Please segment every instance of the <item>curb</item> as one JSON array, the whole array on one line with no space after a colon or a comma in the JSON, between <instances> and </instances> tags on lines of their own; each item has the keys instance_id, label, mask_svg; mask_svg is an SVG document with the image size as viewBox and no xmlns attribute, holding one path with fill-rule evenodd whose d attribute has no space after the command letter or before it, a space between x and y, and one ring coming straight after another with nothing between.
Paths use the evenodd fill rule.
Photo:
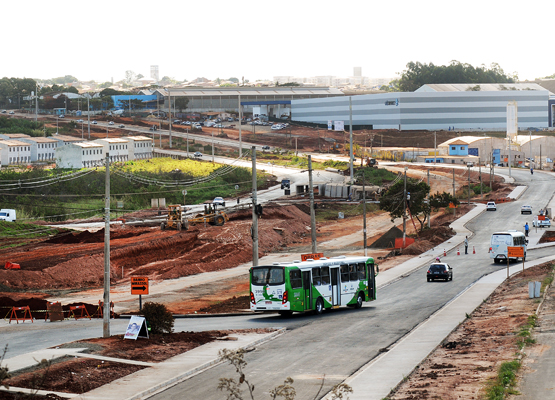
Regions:
<instances>
[{"instance_id":1,"label":"curb","mask_svg":"<svg viewBox=\"0 0 555 400\"><path fill-rule=\"evenodd\" d=\"M153 396L153 395L179 383L196 374L202 371L221 363L220 359L216 358L214 359L186 372L179 374L173 378L169 379L154 386L152 388L136 394L126 399L127 400L139 400ZM239 348L240 349L247 349L273 339L286 332L286 328L280 328L264 337Z\"/></svg>"}]
</instances>

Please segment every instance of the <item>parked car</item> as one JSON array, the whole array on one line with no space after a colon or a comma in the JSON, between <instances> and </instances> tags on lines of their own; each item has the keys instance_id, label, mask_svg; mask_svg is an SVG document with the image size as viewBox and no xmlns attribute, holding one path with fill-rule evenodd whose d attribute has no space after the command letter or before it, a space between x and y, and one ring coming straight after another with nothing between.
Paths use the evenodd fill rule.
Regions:
<instances>
[{"instance_id":1,"label":"parked car","mask_svg":"<svg viewBox=\"0 0 555 400\"><path fill-rule=\"evenodd\" d=\"M124 124L120 124L119 127L120 128L125 128L125 125Z\"/></svg>"},{"instance_id":2,"label":"parked car","mask_svg":"<svg viewBox=\"0 0 555 400\"><path fill-rule=\"evenodd\" d=\"M262 147L262 150L270 150L270 146L266 145Z\"/></svg>"},{"instance_id":3,"label":"parked car","mask_svg":"<svg viewBox=\"0 0 555 400\"><path fill-rule=\"evenodd\" d=\"M453 273L452 268L446 263L434 263L430 265L427 271L427 281L429 282L438 279L443 279L447 281L452 281L453 277Z\"/></svg>"},{"instance_id":4,"label":"parked car","mask_svg":"<svg viewBox=\"0 0 555 400\"><path fill-rule=\"evenodd\" d=\"M197 151L197 152L194 153L194 157L202 157L202 153Z\"/></svg>"},{"instance_id":5,"label":"parked car","mask_svg":"<svg viewBox=\"0 0 555 400\"><path fill-rule=\"evenodd\" d=\"M113 121L109 121L108 125L109 124L110 125L114 125L114 122Z\"/></svg>"},{"instance_id":6,"label":"parked car","mask_svg":"<svg viewBox=\"0 0 555 400\"><path fill-rule=\"evenodd\" d=\"M521 214L532 214L532 207L528 205L523 205L521 208Z\"/></svg>"},{"instance_id":7,"label":"parked car","mask_svg":"<svg viewBox=\"0 0 555 400\"><path fill-rule=\"evenodd\" d=\"M59 115L59 118L65 118L65 116L66 115L63 114ZM13 113L12 111L11 113Z\"/></svg>"},{"instance_id":8,"label":"parked car","mask_svg":"<svg viewBox=\"0 0 555 400\"><path fill-rule=\"evenodd\" d=\"M488 202L486 205L486 211L496 211L496 206L495 202Z\"/></svg>"},{"instance_id":9,"label":"parked car","mask_svg":"<svg viewBox=\"0 0 555 400\"><path fill-rule=\"evenodd\" d=\"M213 200L212 204L219 205L225 207L225 200L221 197L217 197Z\"/></svg>"},{"instance_id":10,"label":"parked car","mask_svg":"<svg viewBox=\"0 0 555 400\"><path fill-rule=\"evenodd\" d=\"M229 122L234 122L234 119L230 117L226 120Z\"/></svg>"},{"instance_id":11,"label":"parked car","mask_svg":"<svg viewBox=\"0 0 555 400\"><path fill-rule=\"evenodd\" d=\"M9 111L9 114L12 115L14 114L14 111Z\"/></svg>"},{"instance_id":12,"label":"parked car","mask_svg":"<svg viewBox=\"0 0 555 400\"><path fill-rule=\"evenodd\" d=\"M550 227L551 225L549 217L545 216L543 216L544 218L543 220L539 220L538 217L535 217L533 221L533 227Z\"/></svg>"},{"instance_id":13,"label":"parked car","mask_svg":"<svg viewBox=\"0 0 555 400\"><path fill-rule=\"evenodd\" d=\"M2 110L1 112L5 114L6 112L7 114L7 110Z\"/></svg>"},{"instance_id":14,"label":"parked car","mask_svg":"<svg viewBox=\"0 0 555 400\"><path fill-rule=\"evenodd\" d=\"M157 130L157 126L155 125L154 125L150 127L151 132L152 131L156 131Z\"/></svg>"},{"instance_id":15,"label":"parked car","mask_svg":"<svg viewBox=\"0 0 555 400\"><path fill-rule=\"evenodd\" d=\"M213 126L213 127L218 128L222 128L225 126L220 123L218 123Z\"/></svg>"},{"instance_id":16,"label":"parked car","mask_svg":"<svg viewBox=\"0 0 555 400\"><path fill-rule=\"evenodd\" d=\"M82 119L80 119L75 122L79 123L84 123L84 120Z\"/></svg>"},{"instance_id":17,"label":"parked car","mask_svg":"<svg viewBox=\"0 0 555 400\"><path fill-rule=\"evenodd\" d=\"M96 125L97 123L98 122L94 120L94 121L91 122L91 123Z\"/></svg>"}]
</instances>

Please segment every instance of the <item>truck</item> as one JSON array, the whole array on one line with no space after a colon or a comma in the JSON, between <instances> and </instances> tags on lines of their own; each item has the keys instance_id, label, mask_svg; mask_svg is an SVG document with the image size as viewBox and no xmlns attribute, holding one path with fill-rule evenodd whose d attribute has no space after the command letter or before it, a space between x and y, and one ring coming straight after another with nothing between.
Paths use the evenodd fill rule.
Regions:
<instances>
[{"instance_id":1,"label":"truck","mask_svg":"<svg viewBox=\"0 0 555 400\"><path fill-rule=\"evenodd\" d=\"M221 226L226 222L229 221L229 217L225 212L217 210L217 204L212 204L208 205L205 205L204 213L188 218L185 214L182 205L168 205L168 214L166 220L161 223L161 230L170 229L175 229L179 231L184 230L188 230L189 226L201 223L208 223L212 225Z\"/></svg>"},{"instance_id":2,"label":"truck","mask_svg":"<svg viewBox=\"0 0 555 400\"><path fill-rule=\"evenodd\" d=\"M16 210L14 209L1 209L0 212L0 221L5 221L16 222Z\"/></svg>"}]
</instances>

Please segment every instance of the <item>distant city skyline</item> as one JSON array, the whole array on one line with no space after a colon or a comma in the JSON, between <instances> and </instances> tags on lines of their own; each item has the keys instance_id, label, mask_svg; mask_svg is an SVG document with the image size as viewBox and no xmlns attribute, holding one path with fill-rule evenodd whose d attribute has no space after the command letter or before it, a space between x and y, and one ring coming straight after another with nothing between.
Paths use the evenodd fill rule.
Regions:
<instances>
[{"instance_id":1,"label":"distant city skyline","mask_svg":"<svg viewBox=\"0 0 555 400\"><path fill-rule=\"evenodd\" d=\"M58 0L55 5L38 0L2 4L3 31L11 34L4 41L4 61L0 67L0 77L47 79L71 75L82 81L121 81L128 70L150 78L150 65L159 65L159 74L180 81L204 77L211 80L234 78L252 81L272 80L274 76L293 76L298 77L327 76L352 77L354 67L361 67L362 76L373 78L394 78L404 71L410 61L446 66L453 60L479 67L497 63L507 75L517 74L520 80L531 80L554 74L555 70L549 45L551 18L555 10L555 2L544 0L509 7L506 2L469 0L452 12L439 0L383 2L348 0L339 6L312 0L299 1L283 0L278 3L262 3L251 0L240 0L232 4L222 0L214 0L207 5L201 2L150 1L138 0L133 2L98 0L92 4Z\"/></svg>"}]
</instances>

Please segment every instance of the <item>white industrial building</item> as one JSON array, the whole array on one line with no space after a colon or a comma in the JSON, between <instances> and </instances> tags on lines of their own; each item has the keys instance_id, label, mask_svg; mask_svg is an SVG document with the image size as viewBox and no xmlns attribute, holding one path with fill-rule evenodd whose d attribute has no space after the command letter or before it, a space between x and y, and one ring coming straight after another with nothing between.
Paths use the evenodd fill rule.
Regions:
<instances>
[{"instance_id":1,"label":"white industrial building","mask_svg":"<svg viewBox=\"0 0 555 400\"><path fill-rule=\"evenodd\" d=\"M31 146L27 143L15 139L13 140L0 140L0 161L2 166L6 166L10 165L30 163L31 161Z\"/></svg>"},{"instance_id":2,"label":"white industrial building","mask_svg":"<svg viewBox=\"0 0 555 400\"><path fill-rule=\"evenodd\" d=\"M102 144L91 141L85 142L71 143L64 146L61 146L56 149L56 161L57 167L74 169L95 167L103 165L104 159L104 147Z\"/></svg>"},{"instance_id":3,"label":"white industrial building","mask_svg":"<svg viewBox=\"0 0 555 400\"><path fill-rule=\"evenodd\" d=\"M129 140L129 159L132 160L151 159L153 154L153 139L143 136L129 136L124 139Z\"/></svg>"},{"instance_id":4,"label":"white industrial building","mask_svg":"<svg viewBox=\"0 0 555 400\"><path fill-rule=\"evenodd\" d=\"M552 110L555 106L555 95L537 84L531 84L481 85L466 85L463 91L463 85L426 85L414 92L394 92L378 94L291 100L291 116L293 121L312 123L329 126L328 122L340 121L347 127L352 119L353 126L363 126L374 129L421 130L507 130L507 106L510 101L516 101L518 108L518 126L520 130L537 129L547 129L553 126Z\"/></svg>"},{"instance_id":5,"label":"white industrial building","mask_svg":"<svg viewBox=\"0 0 555 400\"><path fill-rule=\"evenodd\" d=\"M129 151L130 142L125 139L121 138L105 138L103 139L98 139L91 141L99 144L103 146L104 153L109 153L109 163L118 162L127 162L130 158L130 149Z\"/></svg>"},{"instance_id":6,"label":"white industrial building","mask_svg":"<svg viewBox=\"0 0 555 400\"><path fill-rule=\"evenodd\" d=\"M59 142L49 137L30 137L18 139L21 141L30 144L31 156L31 162L51 162L55 161L55 151L58 146Z\"/></svg>"}]
</instances>

